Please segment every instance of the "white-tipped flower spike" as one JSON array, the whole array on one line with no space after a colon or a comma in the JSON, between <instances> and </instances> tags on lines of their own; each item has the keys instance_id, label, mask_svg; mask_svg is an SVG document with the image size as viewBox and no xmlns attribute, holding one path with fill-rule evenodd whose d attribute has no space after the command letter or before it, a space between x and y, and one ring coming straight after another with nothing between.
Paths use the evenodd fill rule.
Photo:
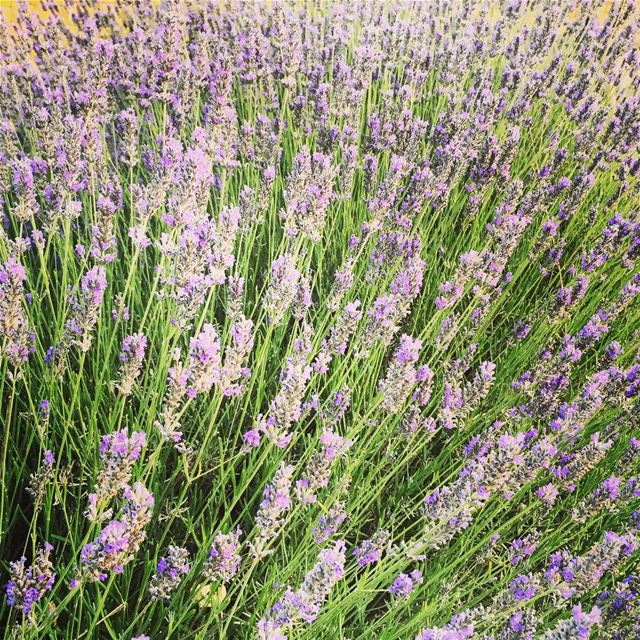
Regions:
<instances>
[{"instance_id":1,"label":"white-tipped flower spike","mask_svg":"<svg viewBox=\"0 0 640 640\"><path fill-rule=\"evenodd\" d=\"M112 511L101 512L108 505L108 500L127 488L131 479L133 466L138 459L146 443L146 434L142 432L134 432L129 434L125 429L102 437L99 449L100 453L101 466L96 483L95 492L89 494L88 499L89 504L86 514L89 519L93 521L99 518L109 517Z\"/></svg>"},{"instance_id":2,"label":"white-tipped flower spike","mask_svg":"<svg viewBox=\"0 0 640 640\"><path fill-rule=\"evenodd\" d=\"M25 556L17 561L9 563L10 580L6 586L7 598L7 604L20 610L31 622L35 621L35 607L53 587L56 577L50 557L54 547L47 542L43 547L39 549L32 564L28 566Z\"/></svg>"},{"instance_id":3,"label":"white-tipped flower spike","mask_svg":"<svg viewBox=\"0 0 640 640\"><path fill-rule=\"evenodd\" d=\"M263 498L256 516L256 526L258 534L255 542L249 543L252 551L256 558L261 558L270 553L268 546L277 536L282 523L282 519L291 506L291 488L292 476L295 469L292 465L288 465L282 462L277 470L271 483L267 485L264 491Z\"/></svg>"},{"instance_id":4,"label":"white-tipped flower spike","mask_svg":"<svg viewBox=\"0 0 640 640\"><path fill-rule=\"evenodd\" d=\"M295 489L298 499L307 504L316 502L318 498L317 494L319 490L326 487L329 483L331 468L340 458L345 456L353 444L353 440L348 440L326 427L319 438L320 448L313 451L312 456L301 479L297 481Z\"/></svg>"},{"instance_id":5,"label":"white-tipped flower spike","mask_svg":"<svg viewBox=\"0 0 640 640\"><path fill-rule=\"evenodd\" d=\"M285 315L293 303L299 280L301 276L300 272L296 266L296 260L293 255L285 253L274 260L271 266L271 279L263 303L270 323L277 326L281 323Z\"/></svg>"},{"instance_id":6,"label":"white-tipped flower spike","mask_svg":"<svg viewBox=\"0 0 640 640\"><path fill-rule=\"evenodd\" d=\"M237 528L235 532L224 534L220 532L216 534L213 545L209 553L209 557L206 562L202 573L209 579L213 581L220 580L223 584L229 582L237 573L242 559L240 553L241 548L240 537L242 533L241 529Z\"/></svg>"},{"instance_id":7,"label":"white-tipped flower spike","mask_svg":"<svg viewBox=\"0 0 640 640\"><path fill-rule=\"evenodd\" d=\"M571 618L560 622L552 629L540 636L541 640L558 640L562 639L571 640L581 640L589 637L591 631L594 626L599 626L601 622L601 613L599 607L593 607L589 613L584 612L581 604L577 604L573 609Z\"/></svg>"},{"instance_id":8,"label":"white-tipped flower spike","mask_svg":"<svg viewBox=\"0 0 640 640\"><path fill-rule=\"evenodd\" d=\"M54 351L52 359L59 375L65 372L67 355L72 347L76 347L85 353L89 351L92 343L92 332L99 319L99 314L107 284L105 266L94 266L81 277L79 288L75 288L68 297L70 311L64 327L64 332L59 345Z\"/></svg>"},{"instance_id":9,"label":"white-tipped flower spike","mask_svg":"<svg viewBox=\"0 0 640 640\"><path fill-rule=\"evenodd\" d=\"M272 443L279 448L285 448L289 443L294 434L290 430L291 426L299 420L301 414L303 398L307 388L307 384L312 374L312 368L308 361L311 349L311 328L307 323L303 323L302 332L299 337L294 340L293 351L286 359L284 367L280 375L280 388L274 399L269 403L269 412L267 416L259 415L256 427L244 434L246 450L259 446L262 433Z\"/></svg>"},{"instance_id":10,"label":"white-tipped flower spike","mask_svg":"<svg viewBox=\"0 0 640 640\"><path fill-rule=\"evenodd\" d=\"M258 623L258 637L265 640L278 636L273 634L285 632L299 623L312 623L318 616L321 607L330 594L335 584L344 577L345 551L345 542L339 539L333 547L320 552L317 563L305 576L303 583L298 590L294 591L289 588L284 595Z\"/></svg>"},{"instance_id":11,"label":"white-tipped flower spike","mask_svg":"<svg viewBox=\"0 0 640 640\"><path fill-rule=\"evenodd\" d=\"M156 573L152 576L149 591L151 598L155 600L160 599L169 600L173 591L178 587L184 575L188 574L190 568L188 550L181 547L170 545L167 550L167 555L160 558L156 568Z\"/></svg>"},{"instance_id":12,"label":"white-tipped flower spike","mask_svg":"<svg viewBox=\"0 0 640 640\"><path fill-rule=\"evenodd\" d=\"M93 581L105 581L111 572L118 574L123 572L125 565L132 561L147 535L147 526L151 520L154 503L153 496L142 483L136 482L131 486L127 486L123 493L124 502L121 516L119 520L111 520L102 530L95 540L84 545L80 554L80 568L78 574L71 582L72 589L84 580Z\"/></svg>"},{"instance_id":13,"label":"white-tipped flower spike","mask_svg":"<svg viewBox=\"0 0 640 640\"><path fill-rule=\"evenodd\" d=\"M35 337L30 328L28 319L24 308L25 302L24 282L27 276L24 268L15 258L10 257L4 264L0 264L0 337L2 341L2 347L0 353L8 357L11 363L17 366L27 361L34 349L33 345Z\"/></svg>"},{"instance_id":14,"label":"white-tipped flower spike","mask_svg":"<svg viewBox=\"0 0 640 640\"><path fill-rule=\"evenodd\" d=\"M141 372L147 345L147 338L142 334L134 334L124 338L119 358L120 364L119 380L116 384L119 393L125 396L130 395L133 389L136 380Z\"/></svg>"},{"instance_id":15,"label":"white-tipped flower spike","mask_svg":"<svg viewBox=\"0 0 640 640\"><path fill-rule=\"evenodd\" d=\"M420 340L404 334L400 337L400 342L389 366L385 378L378 384L378 390L382 394L381 409L388 413L397 413L400 409L409 395L416 380L417 371L415 364L417 362L422 344Z\"/></svg>"}]
</instances>

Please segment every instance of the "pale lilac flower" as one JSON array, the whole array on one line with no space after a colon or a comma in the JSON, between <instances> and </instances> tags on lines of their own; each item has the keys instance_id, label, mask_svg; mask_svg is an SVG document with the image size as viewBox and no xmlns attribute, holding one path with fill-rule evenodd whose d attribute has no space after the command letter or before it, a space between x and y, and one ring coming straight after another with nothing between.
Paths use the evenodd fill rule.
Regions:
<instances>
[{"instance_id":1,"label":"pale lilac flower","mask_svg":"<svg viewBox=\"0 0 640 640\"><path fill-rule=\"evenodd\" d=\"M66 368L65 357L72 346L77 346L82 352L86 352L90 349L92 342L92 332L99 319L99 314L107 284L105 266L93 266L81 279L79 291L75 291L69 298L70 314L65 324L65 328L56 361L58 372L61 373Z\"/></svg>"},{"instance_id":2,"label":"pale lilac flower","mask_svg":"<svg viewBox=\"0 0 640 640\"><path fill-rule=\"evenodd\" d=\"M221 380L221 370L220 339L216 330L212 324L205 323L201 331L194 337L190 338L189 349L189 369L188 384L186 392L188 397L194 397L210 390L214 385L218 385Z\"/></svg>"},{"instance_id":3,"label":"pale lilac flower","mask_svg":"<svg viewBox=\"0 0 640 640\"><path fill-rule=\"evenodd\" d=\"M269 618L261 618L257 625L257 634L258 640L288 640L288 636L284 634L285 629L276 621Z\"/></svg>"},{"instance_id":4,"label":"pale lilac flower","mask_svg":"<svg viewBox=\"0 0 640 640\"><path fill-rule=\"evenodd\" d=\"M294 340L293 351L286 359L284 367L280 374L280 387L278 393L269 405L269 412L267 416L259 415L256 428L245 434L245 446L250 448L259 445L261 432L274 444L280 448L287 447L293 435L289 430L292 425L299 420L301 414L303 397L313 370L308 362L311 350L311 327L304 322L301 336Z\"/></svg>"},{"instance_id":5,"label":"pale lilac flower","mask_svg":"<svg viewBox=\"0 0 640 640\"><path fill-rule=\"evenodd\" d=\"M413 302L420 292L422 286L425 264L416 251L406 258L404 268L398 272L389 287L389 293L378 296L373 302L367 313L368 317L359 354L362 357L366 357L374 345L379 342L388 345L399 329L401 323L409 313Z\"/></svg>"},{"instance_id":6,"label":"pale lilac flower","mask_svg":"<svg viewBox=\"0 0 640 640\"><path fill-rule=\"evenodd\" d=\"M176 240L168 233L161 234L158 247L168 258L167 268L163 271L163 284L162 297L170 297L178 307L173 323L182 330L187 329L199 309L204 303L213 287L224 284L227 270L233 266L234 262L233 248L239 224L239 209L233 208L224 208L217 220L202 216L198 216L187 223Z\"/></svg>"},{"instance_id":7,"label":"pale lilac flower","mask_svg":"<svg viewBox=\"0 0 640 640\"><path fill-rule=\"evenodd\" d=\"M607 532L603 537L602 541L595 544L581 556L572 556L566 551L554 553L550 558L548 568L543 575L559 596L565 599L581 596L597 585L604 574L613 570L637 549L638 541L634 534L620 535L614 532Z\"/></svg>"},{"instance_id":8,"label":"pale lilac flower","mask_svg":"<svg viewBox=\"0 0 640 640\"><path fill-rule=\"evenodd\" d=\"M509 554L510 562L514 565L516 565L528 558L534 553L538 545L537 541L539 537L539 533L535 531L520 538L515 539L510 543Z\"/></svg>"},{"instance_id":9,"label":"pale lilac flower","mask_svg":"<svg viewBox=\"0 0 640 640\"><path fill-rule=\"evenodd\" d=\"M317 502L317 492L328 485L330 477L331 469L338 459L346 455L353 442L344 438L329 428L325 428L319 439L320 449L314 450L302 478L296 482L295 490L298 498L305 504Z\"/></svg>"},{"instance_id":10,"label":"pale lilac flower","mask_svg":"<svg viewBox=\"0 0 640 640\"><path fill-rule=\"evenodd\" d=\"M139 376L141 371L147 345L147 338L142 333L130 335L124 338L119 358L121 364L119 374L120 379L116 384L118 391L125 396L130 395L136 380Z\"/></svg>"},{"instance_id":11,"label":"pale lilac flower","mask_svg":"<svg viewBox=\"0 0 640 640\"><path fill-rule=\"evenodd\" d=\"M529 600L537 593L538 589L535 582L529 575L519 575L509 583L509 589L516 601L524 601Z\"/></svg>"},{"instance_id":12,"label":"pale lilac flower","mask_svg":"<svg viewBox=\"0 0 640 640\"><path fill-rule=\"evenodd\" d=\"M313 302L313 295L311 281L312 274L310 268L306 272L302 273L297 285L292 308L292 316L298 320L304 320L312 306Z\"/></svg>"},{"instance_id":13,"label":"pale lilac flower","mask_svg":"<svg viewBox=\"0 0 640 640\"><path fill-rule=\"evenodd\" d=\"M79 572L72 582L72 588L78 585L82 580L95 581L103 581L107 579L109 572L122 573L126 564L133 560L135 555L146 538L146 528L151 519L154 502L153 496L142 483L137 482L131 487L127 487L123 492L124 504L121 520L111 520L103 529L95 540L86 544L81 551Z\"/></svg>"},{"instance_id":14,"label":"pale lilac flower","mask_svg":"<svg viewBox=\"0 0 640 640\"><path fill-rule=\"evenodd\" d=\"M346 304L337 319L335 323L331 328L329 337L323 340L321 348L316 357L313 364L314 371L322 374L326 373L331 362L335 357L346 353L349 341L355 332L358 324L362 317L362 312L360 308L360 301L356 300Z\"/></svg>"},{"instance_id":15,"label":"pale lilac flower","mask_svg":"<svg viewBox=\"0 0 640 640\"><path fill-rule=\"evenodd\" d=\"M389 592L394 596L396 600L400 600L408 598L418 585L420 585L423 581L422 572L416 569L409 574L401 573L397 576L389 588Z\"/></svg>"},{"instance_id":16,"label":"pale lilac flower","mask_svg":"<svg viewBox=\"0 0 640 640\"><path fill-rule=\"evenodd\" d=\"M349 256L344 262L341 268L335 274L332 288L328 296L326 304L329 311L334 312L339 309L346 295L353 285L355 277L354 275L355 257Z\"/></svg>"},{"instance_id":17,"label":"pale lilac flower","mask_svg":"<svg viewBox=\"0 0 640 640\"><path fill-rule=\"evenodd\" d=\"M571 512L572 518L578 522L582 523L599 512L606 510L610 512L616 511L616 503L622 493L624 493L624 484L621 478L612 475L607 478L577 505Z\"/></svg>"},{"instance_id":18,"label":"pale lilac flower","mask_svg":"<svg viewBox=\"0 0 640 640\"><path fill-rule=\"evenodd\" d=\"M56 577L50 557L53 547L49 543L45 543L43 547L39 548L32 564L28 566L25 556L17 561L9 563L10 581L6 584L7 604L21 610L31 621L35 620L33 608L53 587Z\"/></svg>"},{"instance_id":19,"label":"pale lilac flower","mask_svg":"<svg viewBox=\"0 0 640 640\"><path fill-rule=\"evenodd\" d=\"M148 248L152 243L147 234L147 229L142 225L135 225L128 228L128 236L132 241L135 247L141 250Z\"/></svg>"},{"instance_id":20,"label":"pale lilac flower","mask_svg":"<svg viewBox=\"0 0 640 640\"><path fill-rule=\"evenodd\" d=\"M102 510L106 505L108 500L122 491L127 489L132 476L133 466L138 459L146 443L146 434L142 432L134 432L128 434L127 429L103 436L99 447L101 466L96 482L96 488L94 493L89 494L89 507L85 514L91 521L110 516L110 510L103 514Z\"/></svg>"},{"instance_id":21,"label":"pale lilac flower","mask_svg":"<svg viewBox=\"0 0 640 640\"><path fill-rule=\"evenodd\" d=\"M270 323L277 326L281 323L286 313L292 305L296 293L299 280L301 275L296 266L296 260L294 256L288 253L286 253L273 260L271 267L271 280L263 301L264 307Z\"/></svg>"},{"instance_id":22,"label":"pale lilac flower","mask_svg":"<svg viewBox=\"0 0 640 640\"><path fill-rule=\"evenodd\" d=\"M496 365L487 361L480 364L471 381L460 380L466 368L465 362L459 361L454 364L447 373L445 379L445 386L439 418L441 425L446 429L453 429L459 426L466 416L487 396L494 381Z\"/></svg>"},{"instance_id":23,"label":"pale lilac flower","mask_svg":"<svg viewBox=\"0 0 640 640\"><path fill-rule=\"evenodd\" d=\"M11 210L13 215L22 222L27 222L35 218L40 210L37 198L33 165L29 157L25 156L23 157L14 159L11 163L12 185L16 195L16 201Z\"/></svg>"},{"instance_id":24,"label":"pale lilac flower","mask_svg":"<svg viewBox=\"0 0 640 640\"><path fill-rule=\"evenodd\" d=\"M29 356L34 350L35 336L31 330L25 308L25 298L24 283L27 278L25 269L15 258L9 257L5 263L0 265L0 338L2 346L1 354L7 356L12 364L17 366L27 361Z\"/></svg>"},{"instance_id":25,"label":"pale lilac flower","mask_svg":"<svg viewBox=\"0 0 640 640\"><path fill-rule=\"evenodd\" d=\"M216 534L213 545L209 553L209 557L204 566L203 573L207 578L213 581L220 580L223 584L228 582L234 577L238 570L242 559L240 553L241 544L240 539L242 532L239 526L235 532L224 534L220 532Z\"/></svg>"},{"instance_id":26,"label":"pale lilac flower","mask_svg":"<svg viewBox=\"0 0 640 640\"><path fill-rule=\"evenodd\" d=\"M43 455L43 458L38 471L30 475L27 491L34 499L35 503L35 509L38 510L42 507L42 503L48 488L55 478L55 458L53 454L50 450L46 450Z\"/></svg>"},{"instance_id":27,"label":"pale lilac flower","mask_svg":"<svg viewBox=\"0 0 640 640\"><path fill-rule=\"evenodd\" d=\"M408 439L418 432L422 432L433 433L436 429L437 425L434 417L422 415L422 408L429 403L432 393L434 375L428 365L422 365L416 368L415 377L415 385L413 393L411 395L411 401L404 414L401 422L398 428L398 432L403 438Z\"/></svg>"},{"instance_id":28,"label":"pale lilac flower","mask_svg":"<svg viewBox=\"0 0 640 640\"><path fill-rule=\"evenodd\" d=\"M253 322L243 317L233 324L230 331L231 343L225 348L224 363L221 371L220 388L225 396L239 395L242 391L242 381L249 377L251 371L245 366L254 345Z\"/></svg>"},{"instance_id":29,"label":"pale lilac flower","mask_svg":"<svg viewBox=\"0 0 640 640\"><path fill-rule=\"evenodd\" d=\"M475 625L471 616L461 614L456 616L446 626L439 628L430 628L422 630L415 638L415 640L468 640L473 637Z\"/></svg>"},{"instance_id":30,"label":"pale lilac flower","mask_svg":"<svg viewBox=\"0 0 640 640\"><path fill-rule=\"evenodd\" d=\"M284 595L258 624L258 637L264 639L275 637L267 634L267 630L275 628L285 632L300 623L311 624L318 616L322 605L327 599L336 583L344 577L345 549L345 541L339 540L331 547L320 552L317 563L305 576L302 584L298 590L294 591L288 588Z\"/></svg>"},{"instance_id":31,"label":"pale lilac flower","mask_svg":"<svg viewBox=\"0 0 640 640\"><path fill-rule=\"evenodd\" d=\"M294 467L281 462L272 482L266 486L261 504L256 517L256 525L258 532L258 537L254 543L249 543L253 553L259 559L269 554L268 545L277 535L282 523L282 518L291 507L291 483Z\"/></svg>"},{"instance_id":32,"label":"pale lilac flower","mask_svg":"<svg viewBox=\"0 0 640 640\"><path fill-rule=\"evenodd\" d=\"M363 567L370 564L375 564L380 560L390 538L390 534L385 530L382 529L377 531L371 539L365 540L357 547L354 549L353 554L357 559L358 564Z\"/></svg>"},{"instance_id":33,"label":"pale lilac flower","mask_svg":"<svg viewBox=\"0 0 640 640\"><path fill-rule=\"evenodd\" d=\"M118 210L122 208L122 190L119 184L109 179L102 187L96 202L96 221L91 226L91 240L90 255L99 263L107 264L113 262L116 257L117 239L115 233L115 217Z\"/></svg>"},{"instance_id":34,"label":"pale lilac flower","mask_svg":"<svg viewBox=\"0 0 640 640\"><path fill-rule=\"evenodd\" d=\"M294 159L292 171L286 180L284 195L286 206L280 212L280 216L285 222L285 232L292 237L303 235L315 242L321 241L327 210L335 194L332 186L338 171L333 165L330 157L317 152L312 155L305 145Z\"/></svg>"},{"instance_id":35,"label":"pale lilac flower","mask_svg":"<svg viewBox=\"0 0 640 640\"><path fill-rule=\"evenodd\" d=\"M382 395L380 406L382 410L388 413L397 413L402 407L406 399L411 392L417 377L416 363L418 359L422 343L419 339L415 339L408 335L404 334L400 338L400 342L393 356L385 377L378 385L378 390Z\"/></svg>"},{"instance_id":36,"label":"pale lilac flower","mask_svg":"<svg viewBox=\"0 0 640 640\"><path fill-rule=\"evenodd\" d=\"M424 544L429 547L437 549L454 537L456 533L467 528L472 521L475 514L484 504L493 493L500 493L509 498L517 484L524 481L520 477L524 461L522 454L526 444L524 434L520 433L515 436L504 434L499 437L488 453L467 465L455 481L432 490L424 500L425 527ZM539 468L536 464L535 471Z\"/></svg>"},{"instance_id":37,"label":"pale lilac flower","mask_svg":"<svg viewBox=\"0 0 640 640\"><path fill-rule=\"evenodd\" d=\"M552 483L548 483L536 490L536 495L547 507L551 507L555 502L559 494L557 487Z\"/></svg>"},{"instance_id":38,"label":"pale lilac flower","mask_svg":"<svg viewBox=\"0 0 640 640\"><path fill-rule=\"evenodd\" d=\"M179 412L181 404L186 396L190 373L189 369L180 363L180 351L178 347L172 354L174 365L170 367L168 373L167 388L159 420L154 423L160 434L162 440L173 443L180 450L184 450L180 428L180 417Z\"/></svg>"},{"instance_id":39,"label":"pale lilac flower","mask_svg":"<svg viewBox=\"0 0 640 640\"><path fill-rule=\"evenodd\" d=\"M156 572L151 578L149 589L150 597L155 600L160 599L168 600L174 590L178 587L183 576L187 574L190 568L189 561L189 552L184 548L169 545L167 555L160 558L156 568Z\"/></svg>"},{"instance_id":40,"label":"pale lilac flower","mask_svg":"<svg viewBox=\"0 0 640 640\"><path fill-rule=\"evenodd\" d=\"M592 627L600 625L601 621L601 613L599 607L593 607L590 613L585 613L582 609L581 604L577 604L572 611L572 617L566 620L562 620L552 629L540 636L541 640L585 640L589 637Z\"/></svg>"},{"instance_id":41,"label":"pale lilac flower","mask_svg":"<svg viewBox=\"0 0 640 640\"><path fill-rule=\"evenodd\" d=\"M348 518L344 502L338 502L335 506L331 507L328 512L320 517L316 525L312 530L312 534L317 544L321 544L325 542L338 531L343 522Z\"/></svg>"},{"instance_id":42,"label":"pale lilac flower","mask_svg":"<svg viewBox=\"0 0 640 640\"><path fill-rule=\"evenodd\" d=\"M119 156L123 163L131 167L135 167L138 163L138 133L140 124L134 110L130 108L119 112L116 117L117 121L121 129L121 152Z\"/></svg>"},{"instance_id":43,"label":"pale lilac flower","mask_svg":"<svg viewBox=\"0 0 640 640\"><path fill-rule=\"evenodd\" d=\"M509 619L508 624L503 627L495 637L500 640L534 640L535 634L540 622L539 616L532 607L527 607L512 614Z\"/></svg>"}]
</instances>

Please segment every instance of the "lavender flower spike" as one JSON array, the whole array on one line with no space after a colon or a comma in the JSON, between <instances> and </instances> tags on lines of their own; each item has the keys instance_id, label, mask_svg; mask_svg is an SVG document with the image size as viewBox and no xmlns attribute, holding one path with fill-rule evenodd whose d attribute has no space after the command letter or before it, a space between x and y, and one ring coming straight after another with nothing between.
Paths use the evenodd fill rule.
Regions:
<instances>
[{"instance_id":1,"label":"lavender flower spike","mask_svg":"<svg viewBox=\"0 0 640 640\"><path fill-rule=\"evenodd\" d=\"M146 434L142 432L133 432L129 435L126 429L103 436L99 449L102 465L96 483L96 490L89 495L89 507L85 515L93 521L110 517L111 511L101 512L107 501L122 491L126 490L132 474L133 465L137 461L146 442Z\"/></svg>"},{"instance_id":2,"label":"lavender flower spike","mask_svg":"<svg viewBox=\"0 0 640 640\"><path fill-rule=\"evenodd\" d=\"M120 394L127 396L131 394L136 380L139 376L141 371L147 345L147 338L142 334L134 334L124 338L121 351L119 356L120 364L120 380L115 384Z\"/></svg>"},{"instance_id":3,"label":"lavender flower spike","mask_svg":"<svg viewBox=\"0 0 640 640\"><path fill-rule=\"evenodd\" d=\"M24 267L14 258L10 257L4 264L0 264L0 355L6 355L12 364L17 366L25 362L34 349L33 343L35 337L30 328L28 318L24 306L25 300L24 283L27 277Z\"/></svg>"},{"instance_id":4,"label":"lavender flower spike","mask_svg":"<svg viewBox=\"0 0 640 640\"><path fill-rule=\"evenodd\" d=\"M400 337L400 342L387 371L386 377L379 383L379 390L382 394L381 409L388 413L397 413L401 408L416 382L416 364L422 344L420 340L405 334Z\"/></svg>"},{"instance_id":5,"label":"lavender flower spike","mask_svg":"<svg viewBox=\"0 0 640 640\"><path fill-rule=\"evenodd\" d=\"M212 581L220 580L223 584L228 582L234 577L238 570L241 562L240 547L241 547L240 538L242 532L239 526L235 532L224 534L220 532L216 535L206 563L203 570L203 574Z\"/></svg>"},{"instance_id":6,"label":"lavender flower spike","mask_svg":"<svg viewBox=\"0 0 640 640\"><path fill-rule=\"evenodd\" d=\"M157 565L156 572L152 577L149 592L153 600L161 599L169 600L172 592L178 587L182 577L188 573L190 568L189 561L189 552L184 548L169 545L167 555L161 558Z\"/></svg>"},{"instance_id":7,"label":"lavender flower spike","mask_svg":"<svg viewBox=\"0 0 640 640\"><path fill-rule=\"evenodd\" d=\"M142 483L137 482L131 487L127 487L124 492L125 503L120 520L111 520L104 528L95 540L86 544L82 549L80 559L81 565L77 576L71 582L72 588L78 585L82 580L95 581L103 581L107 579L109 572L122 573L126 564L133 560L135 555L146 538L146 528L151 519L155 499Z\"/></svg>"},{"instance_id":8,"label":"lavender flower spike","mask_svg":"<svg viewBox=\"0 0 640 640\"><path fill-rule=\"evenodd\" d=\"M600 625L601 621L600 609L597 607L593 607L590 613L585 613L580 603L572 609L572 617L567 620L562 620L552 629L540 636L540 640L585 640L589 638L592 627Z\"/></svg>"},{"instance_id":9,"label":"lavender flower spike","mask_svg":"<svg viewBox=\"0 0 640 640\"><path fill-rule=\"evenodd\" d=\"M275 633L281 634L301 622L311 624L317 617L322 605L328 597L336 583L344 577L345 549L345 542L339 539L332 548L321 551L317 562L314 566L306 575L300 588L295 591L288 588L284 595L258 624L258 637L262 640L272 639L279 637Z\"/></svg>"},{"instance_id":10,"label":"lavender flower spike","mask_svg":"<svg viewBox=\"0 0 640 640\"><path fill-rule=\"evenodd\" d=\"M267 549L268 544L276 537L281 524L282 517L291 507L290 493L291 489L291 479L295 468L282 462L276 472L272 483L267 485L264 491L263 499L256 517L256 524L258 531L258 536L255 542L249 545L256 558L261 558L270 553Z\"/></svg>"},{"instance_id":11,"label":"lavender flower spike","mask_svg":"<svg viewBox=\"0 0 640 640\"><path fill-rule=\"evenodd\" d=\"M21 610L30 621L34 621L34 607L52 588L56 578L50 558L53 547L48 542L38 550L32 565L27 566L25 556L17 561L9 563L10 569L10 581L6 584L7 604Z\"/></svg>"}]
</instances>

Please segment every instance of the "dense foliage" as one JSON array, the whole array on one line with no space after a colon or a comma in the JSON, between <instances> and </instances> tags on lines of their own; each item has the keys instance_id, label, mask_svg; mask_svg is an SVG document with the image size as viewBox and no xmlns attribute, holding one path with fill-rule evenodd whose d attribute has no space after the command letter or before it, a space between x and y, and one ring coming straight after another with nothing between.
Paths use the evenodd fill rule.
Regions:
<instances>
[{"instance_id":1,"label":"dense foliage","mask_svg":"<svg viewBox=\"0 0 640 640\"><path fill-rule=\"evenodd\" d=\"M580 0L265 2L231 0L93 3L68 0L20 10L0 27L0 422L0 570L4 586L0 624L8 639L206 640L211 638L432 640L627 639L640 637L637 563L640 556L640 387L639 16L634 0Z\"/></svg>"}]
</instances>

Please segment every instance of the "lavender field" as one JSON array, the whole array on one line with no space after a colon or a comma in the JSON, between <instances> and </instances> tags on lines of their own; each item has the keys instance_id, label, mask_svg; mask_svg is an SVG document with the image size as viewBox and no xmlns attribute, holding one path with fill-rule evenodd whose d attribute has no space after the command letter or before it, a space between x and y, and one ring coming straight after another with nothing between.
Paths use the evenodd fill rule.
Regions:
<instances>
[{"instance_id":1,"label":"lavender field","mask_svg":"<svg viewBox=\"0 0 640 640\"><path fill-rule=\"evenodd\" d=\"M0 471L0 636L13 640L631 640L640 638L640 9L635 0L270 0L113 0L42 0L42 4L0 2Z\"/></svg>"}]
</instances>

